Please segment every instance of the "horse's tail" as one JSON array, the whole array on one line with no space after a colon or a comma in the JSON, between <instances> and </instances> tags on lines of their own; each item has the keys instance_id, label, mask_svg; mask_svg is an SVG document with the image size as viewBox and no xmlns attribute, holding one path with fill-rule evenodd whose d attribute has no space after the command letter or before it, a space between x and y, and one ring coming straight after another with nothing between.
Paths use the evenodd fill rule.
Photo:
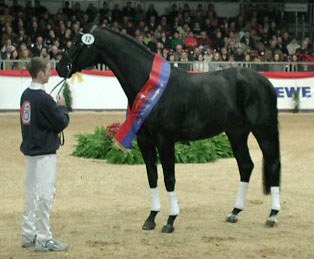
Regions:
<instances>
[{"instance_id":1,"label":"horse's tail","mask_svg":"<svg viewBox=\"0 0 314 259\"><path fill-rule=\"evenodd\" d=\"M263 160L262 173L263 189L263 193L267 195L267 194L271 194L270 193L271 186L280 186L281 176L281 167L280 160L281 162L280 153L280 147L279 132L278 125L277 112L272 119L272 126L270 127L272 136L271 138L273 142L269 144L272 145L272 149L273 151L266 154L264 149L263 152ZM272 156L273 157L268 157L268 156Z\"/></svg>"},{"instance_id":2,"label":"horse's tail","mask_svg":"<svg viewBox=\"0 0 314 259\"><path fill-rule=\"evenodd\" d=\"M267 92L270 93L269 100L268 114L265 127L262 128L262 139L258 140L263 153L263 178L263 191L266 195L270 193L271 186L280 186L281 176L280 140L279 135L278 108L277 110L277 97L273 86L267 78L265 84L268 89L271 89Z\"/></svg>"},{"instance_id":3,"label":"horse's tail","mask_svg":"<svg viewBox=\"0 0 314 259\"><path fill-rule=\"evenodd\" d=\"M280 149L278 123L278 119L277 98L275 90L273 86L269 80L255 71L247 70L238 70L241 72L237 75L239 79L237 83L238 95L242 97L238 99L238 106L243 108L244 115L248 123L251 127L253 133L263 153L263 162L262 175L263 190L264 194L269 194L272 186L280 186Z\"/></svg>"}]
</instances>

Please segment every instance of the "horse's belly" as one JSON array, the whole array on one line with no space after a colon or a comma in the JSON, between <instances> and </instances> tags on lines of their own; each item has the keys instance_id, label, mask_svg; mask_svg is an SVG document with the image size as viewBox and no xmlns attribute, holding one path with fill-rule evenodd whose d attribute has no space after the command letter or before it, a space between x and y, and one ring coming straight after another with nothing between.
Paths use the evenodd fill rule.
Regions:
<instances>
[{"instance_id":1,"label":"horse's belly","mask_svg":"<svg viewBox=\"0 0 314 259\"><path fill-rule=\"evenodd\" d=\"M208 138L212 137L221 133L225 130L224 129L223 127L208 127L200 128L195 125L193 128L185 129L184 129L179 132L178 132L176 140L180 141L183 140L196 140Z\"/></svg>"}]
</instances>

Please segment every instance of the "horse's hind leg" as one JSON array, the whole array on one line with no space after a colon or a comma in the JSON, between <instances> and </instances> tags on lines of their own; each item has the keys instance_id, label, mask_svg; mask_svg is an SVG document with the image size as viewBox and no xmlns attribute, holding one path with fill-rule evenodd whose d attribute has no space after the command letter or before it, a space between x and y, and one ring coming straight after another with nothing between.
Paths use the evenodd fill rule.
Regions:
<instances>
[{"instance_id":1,"label":"horse's hind leg","mask_svg":"<svg viewBox=\"0 0 314 259\"><path fill-rule=\"evenodd\" d=\"M175 187L175 144L173 141L166 138L160 135L157 146L160 159L163 170L164 177L164 181L166 188L168 196L169 210L169 216L166 224L163 226L162 231L164 233L171 233L175 230L173 225L176 218L179 213L179 208L178 201L176 196Z\"/></svg>"},{"instance_id":2,"label":"horse's hind leg","mask_svg":"<svg viewBox=\"0 0 314 259\"><path fill-rule=\"evenodd\" d=\"M263 176L264 194L271 194L272 200L272 204L271 211L269 217L266 222L266 225L272 227L277 223L277 215L280 210L280 172L281 168L280 159L279 136L278 131L277 124L271 125L273 126L267 125L253 130L253 133L257 140L262 151L263 155Z\"/></svg>"},{"instance_id":3,"label":"horse's hind leg","mask_svg":"<svg viewBox=\"0 0 314 259\"><path fill-rule=\"evenodd\" d=\"M142 227L143 230L152 230L156 227L155 219L161 207L160 202L159 194L157 184L158 179L157 168L157 154L156 147L151 143L149 143L139 137L137 139L139 147L141 151L144 161L146 165L147 175L150 188L151 204L151 209L150 214L146 220Z\"/></svg>"},{"instance_id":4,"label":"horse's hind leg","mask_svg":"<svg viewBox=\"0 0 314 259\"><path fill-rule=\"evenodd\" d=\"M233 223L237 222L238 218L238 214L243 210L245 206L245 202L247 194L250 177L254 166L250 156L247 143L249 131L242 129L237 129L235 130L226 132L232 147L233 152L237 162L240 174L240 183L235 205L231 213L227 216L226 221Z\"/></svg>"}]
</instances>

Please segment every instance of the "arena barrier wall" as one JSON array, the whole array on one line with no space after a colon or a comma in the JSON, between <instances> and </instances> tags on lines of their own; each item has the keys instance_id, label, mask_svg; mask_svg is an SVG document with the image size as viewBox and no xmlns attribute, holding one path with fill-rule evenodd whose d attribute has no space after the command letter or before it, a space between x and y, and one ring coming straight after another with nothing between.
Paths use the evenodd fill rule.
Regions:
<instances>
[{"instance_id":1,"label":"arena barrier wall","mask_svg":"<svg viewBox=\"0 0 314 259\"><path fill-rule=\"evenodd\" d=\"M84 70L81 77L77 76L68 80L72 94L73 100L72 108L75 110L125 110L127 106L127 99L116 77L109 71L100 71ZM314 72L262 72L272 82L275 87L278 99L278 110L284 110L291 111L295 109L297 100L299 104L299 110L308 111L314 110ZM20 97L25 88L29 86L31 80L27 71L13 70L0 70L0 111L10 111L18 110ZM51 90L61 79L54 70L48 84L46 84L46 92L50 93ZM58 89L51 94L55 97Z\"/></svg>"}]
</instances>

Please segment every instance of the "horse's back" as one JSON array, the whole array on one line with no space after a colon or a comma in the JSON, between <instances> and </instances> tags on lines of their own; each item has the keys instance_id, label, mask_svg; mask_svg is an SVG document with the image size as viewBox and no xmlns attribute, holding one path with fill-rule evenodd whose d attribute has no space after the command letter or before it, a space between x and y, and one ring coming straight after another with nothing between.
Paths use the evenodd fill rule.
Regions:
<instances>
[{"instance_id":1,"label":"horse's back","mask_svg":"<svg viewBox=\"0 0 314 259\"><path fill-rule=\"evenodd\" d=\"M274 110L276 105L276 98L274 89L268 80L263 76L253 70L241 68L229 68L229 69L201 74L190 74L178 69L173 69L167 88L155 110L153 121L164 126L160 129L176 135L176 139L196 139L209 137L220 133L233 127L254 126L260 119L271 115L269 110Z\"/></svg>"}]
</instances>

